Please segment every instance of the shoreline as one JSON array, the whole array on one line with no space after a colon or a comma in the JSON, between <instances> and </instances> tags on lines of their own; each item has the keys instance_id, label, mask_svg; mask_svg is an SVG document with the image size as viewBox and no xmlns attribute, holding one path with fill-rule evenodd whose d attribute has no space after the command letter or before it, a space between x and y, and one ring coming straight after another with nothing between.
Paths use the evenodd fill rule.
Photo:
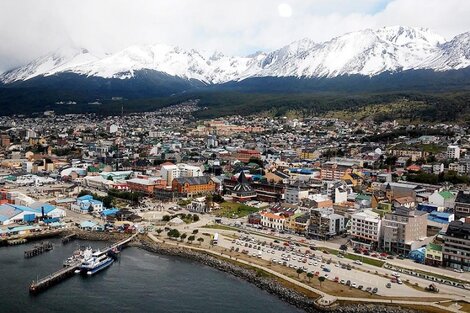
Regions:
<instances>
[{"instance_id":1,"label":"shoreline","mask_svg":"<svg viewBox=\"0 0 470 313\"><path fill-rule=\"evenodd\" d=\"M137 236L134 241L128 243L128 246L136 247L156 254L182 258L200 263L244 280L290 304L297 308L309 313L327 312L336 313L365 313L369 312L398 313L425 312L437 312L431 308L427 309L419 306L410 306L402 304L373 303L349 301L343 299L337 301L329 306L325 306L315 303L321 296L312 291L302 289L301 291L296 290L291 283L285 280L263 270L241 263L236 260L212 255L203 251L198 251L185 246L176 246L155 241L146 234L142 234ZM76 239L91 241L101 241L116 242L129 237L129 234L121 233L95 232L85 231L77 229L69 229L55 236L67 235L71 233L76 233Z\"/></svg>"},{"instance_id":2,"label":"shoreline","mask_svg":"<svg viewBox=\"0 0 470 313\"><path fill-rule=\"evenodd\" d=\"M162 243L157 243L146 236L144 238L140 237L138 242L133 242L128 245L140 248L152 253L182 258L200 263L244 280L290 304L308 313L328 312L337 313L364 313L368 312L401 313L418 312L414 309L404 308L399 305L371 304L353 303L345 305L334 304L328 307L324 307L319 305L312 299L301 293L285 286L280 282L276 280L266 273L239 264L234 260L231 261L219 258L199 251L195 251L189 248L180 246L174 246Z\"/></svg>"}]
</instances>

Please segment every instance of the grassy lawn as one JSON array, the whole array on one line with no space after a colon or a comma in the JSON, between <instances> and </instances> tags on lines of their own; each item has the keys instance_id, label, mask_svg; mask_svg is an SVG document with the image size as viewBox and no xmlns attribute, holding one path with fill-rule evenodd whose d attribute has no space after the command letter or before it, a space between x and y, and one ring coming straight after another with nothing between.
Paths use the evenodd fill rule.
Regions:
<instances>
[{"instance_id":1,"label":"grassy lawn","mask_svg":"<svg viewBox=\"0 0 470 313\"><path fill-rule=\"evenodd\" d=\"M359 260L366 264L373 265L373 266L382 267L385 262L384 261L375 259L352 254L346 253L347 254L343 254L346 259L355 260ZM330 254L337 255L339 254L339 251L334 249L323 247L317 247L317 249L322 251L325 250L329 252Z\"/></svg>"},{"instance_id":2,"label":"grassy lawn","mask_svg":"<svg viewBox=\"0 0 470 313\"><path fill-rule=\"evenodd\" d=\"M215 229L225 230L229 230L232 231L237 230L236 228L228 226L217 224L213 224L215 225L208 225L202 226L202 228Z\"/></svg>"},{"instance_id":3,"label":"grassy lawn","mask_svg":"<svg viewBox=\"0 0 470 313\"><path fill-rule=\"evenodd\" d=\"M216 215L216 216L220 217L235 218L243 217L255 212L257 212L261 209L241 204L243 203L229 202L228 201L220 204L220 209L214 211Z\"/></svg>"}]
</instances>

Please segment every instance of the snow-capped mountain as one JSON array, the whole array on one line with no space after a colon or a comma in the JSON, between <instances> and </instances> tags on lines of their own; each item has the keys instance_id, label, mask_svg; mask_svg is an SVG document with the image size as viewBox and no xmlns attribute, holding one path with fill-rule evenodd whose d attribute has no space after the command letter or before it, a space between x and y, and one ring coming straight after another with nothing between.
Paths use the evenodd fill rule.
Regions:
<instances>
[{"instance_id":1,"label":"snow-capped mountain","mask_svg":"<svg viewBox=\"0 0 470 313\"><path fill-rule=\"evenodd\" d=\"M126 79L134 77L141 70L151 70L186 80L195 80L208 84L217 84L232 81L238 81L253 77L297 77L301 78L332 77L355 74L373 76L386 72L395 72L418 69L429 69L437 71L460 69L470 66L470 33L461 34L446 42L444 38L427 29L396 26L374 30L370 29L345 34L322 43L316 43L309 39L302 39L269 53L259 53L244 57L226 56L218 52L205 56L195 50L186 50L178 47L161 44L130 47L116 53L97 58L85 49L62 49L34 61L24 66L7 72L0 76L0 81L7 83L26 80L40 76L48 76L64 73L73 73L91 77Z\"/></svg>"},{"instance_id":2,"label":"snow-capped mountain","mask_svg":"<svg viewBox=\"0 0 470 313\"><path fill-rule=\"evenodd\" d=\"M0 76L0 82L8 83L27 80L41 75L46 76L61 72L70 71L83 65L88 64L99 60L99 58L90 53L87 49L79 48L62 48L47 55L39 58L22 67L6 72Z\"/></svg>"}]
</instances>

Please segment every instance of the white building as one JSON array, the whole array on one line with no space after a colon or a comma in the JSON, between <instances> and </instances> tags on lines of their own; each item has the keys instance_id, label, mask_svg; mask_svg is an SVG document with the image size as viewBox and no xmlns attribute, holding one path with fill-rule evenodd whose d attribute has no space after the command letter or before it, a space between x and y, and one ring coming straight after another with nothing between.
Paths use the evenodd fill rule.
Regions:
<instances>
[{"instance_id":1,"label":"white building","mask_svg":"<svg viewBox=\"0 0 470 313\"><path fill-rule=\"evenodd\" d=\"M203 176L203 173L200 167L190 165L182 163L177 163L179 164L163 165L161 168L161 172L162 178L166 180L168 186L172 184L173 179L183 177L196 177Z\"/></svg>"},{"instance_id":2,"label":"white building","mask_svg":"<svg viewBox=\"0 0 470 313\"><path fill-rule=\"evenodd\" d=\"M204 197L200 197L192 200L190 204L187 205L187 210L191 212L204 213L210 213L211 211L211 207L206 205L206 198Z\"/></svg>"},{"instance_id":3,"label":"white building","mask_svg":"<svg viewBox=\"0 0 470 313\"><path fill-rule=\"evenodd\" d=\"M428 201L431 204L433 204L439 207L449 208L453 208L454 206L454 202L456 195L448 191L443 191L439 192L437 189L434 193L429 196Z\"/></svg>"},{"instance_id":4,"label":"white building","mask_svg":"<svg viewBox=\"0 0 470 313\"><path fill-rule=\"evenodd\" d=\"M116 133L118 130L118 126L119 125L113 124L109 126L109 132L112 133Z\"/></svg>"},{"instance_id":5,"label":"white building","mask_svg":"<svg viewBox=\"0 0 470 313\"><path fill-rule=\"evenodd\" d=\"M277 213L264 212L260 214L261 216L261 226L269 228L279 230L284 230L286 221L286 218Z\"/></svg>"},{"instance_id":6,"label":"white building","mask_svg":"<svg viewBox=\"0 0 470 313\"><path fill-rule=\"evenodd\" d=\"M308 190L303 190L299 188L296 186L289 186L285 189L284 196L285 202L291 204L297 204L301 203L302 200L308 198L309 192Z\"/></svg>"},{"instance_id":7,"label":"white building","mask_svg":"<svg viewBox=\"0 0 470 313\"><path fill-rule=\"evenodd\" d=\"M449 145L447 148L447 158L450 159L459 159L460 157L460 148L456 145Z\"/></svg>"},{"instance_id":8,"label":"white building","mask_svg":"<svg viewBox=\"0 0 470 313\"><path fill-rule=\"evenodd\" d=\"M353 243L358 246L363 246L369 248L374 245L376 248L380 240L381 228L382 221L380 215L376 213L369 209L365 209L351 215L350 234L351 234Z\"/></svg>"},{"instance_id":9,"label":"white building","mask_svg":"<svg viewBox=\"0 0 470 313\"><path fill-rule=\"evenodd\" d=\"M348 194L348 189L343 186L342 186L335 188L335 190L333 200L335 204L337 204L347 202Z\"/></svg>"}]
</instances>

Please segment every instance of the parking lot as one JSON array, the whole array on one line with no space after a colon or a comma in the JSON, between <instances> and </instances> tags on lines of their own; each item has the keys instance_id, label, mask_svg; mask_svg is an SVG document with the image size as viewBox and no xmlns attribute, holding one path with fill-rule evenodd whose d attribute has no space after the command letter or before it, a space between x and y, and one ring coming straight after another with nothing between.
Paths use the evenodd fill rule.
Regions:
<instances>
[{"instance_id":1,"label":"parking lot","mask_svg":"<svg viewBox=\"0 0 470 313\"><path fill-rule=\"evenodd\" d=\"M388 278L377 275L373 273L368 273L360 261L354 261L337 258L319 251L279 242L271 242L248 235L242 235L238 239L230 240L222 237L219 241L219 245L232 251L247 255L252 258L258 258L271 262L271 264L289 269L294 273L301 267L303 273L312 273L315 280L319 276L325 277L325 279L373 294L397 297L429 297L431 294L420 291L401 283L400 279L393 279L393 274ZM395 282L391 284L391 277ZM390 288L386 288L388 284Z\"/></svg>"}]
</instances>

